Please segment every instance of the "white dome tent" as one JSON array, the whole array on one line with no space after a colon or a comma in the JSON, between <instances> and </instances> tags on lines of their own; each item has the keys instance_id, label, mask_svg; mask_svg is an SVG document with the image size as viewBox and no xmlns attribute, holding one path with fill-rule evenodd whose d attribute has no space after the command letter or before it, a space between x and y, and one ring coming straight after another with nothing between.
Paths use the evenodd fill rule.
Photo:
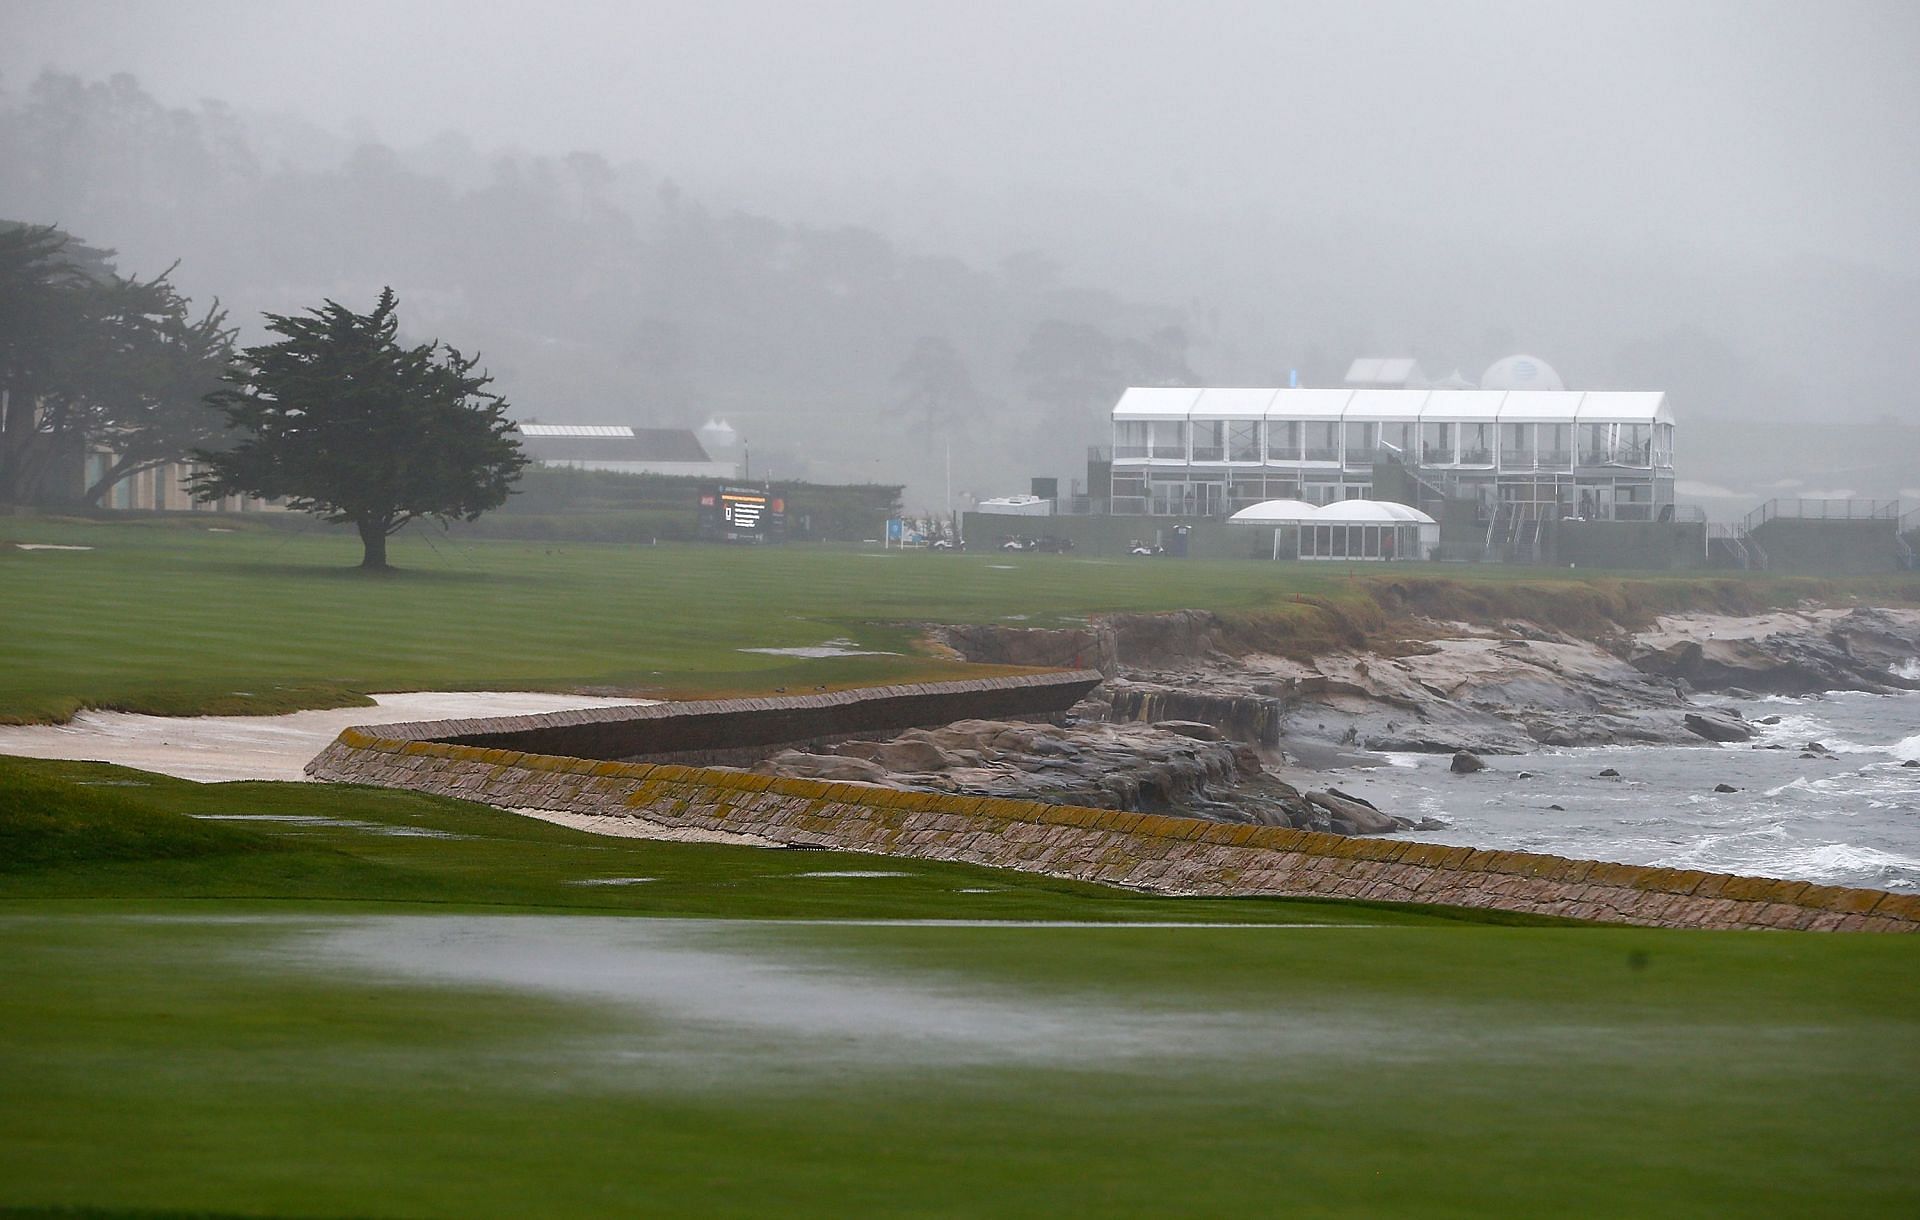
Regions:
<instances>
[{"instance_id":1,"label":"white dome tent","mask_svg":"<svg viewBox=\"0 0 1920 1220\"><path fill-rule=\"evenodd\" d=\"M1395 502L1353 499L1316 506L1295 500L1272 500L1251 506L1229 517L1230 523L1269 527L1274 529L1273 558L1289 556L1303 560L1384 561L1425 558L1438 546L1439 525L1428 514Z\"/></svg>"},{"instance_id":2,"label":"white dome tent","mask_svg":"<svg viewBox=\"0 0 1920 1220\"><path fill-rule=\"evenodd\" d=\"M1535 390L1559 392L1566 388L1560 375L1545 361L1527 354L1514 354L1498 360L1487 369L1480 380L1480 388L1486 390L1516 391Z\"/></svg>"}]
</instances>

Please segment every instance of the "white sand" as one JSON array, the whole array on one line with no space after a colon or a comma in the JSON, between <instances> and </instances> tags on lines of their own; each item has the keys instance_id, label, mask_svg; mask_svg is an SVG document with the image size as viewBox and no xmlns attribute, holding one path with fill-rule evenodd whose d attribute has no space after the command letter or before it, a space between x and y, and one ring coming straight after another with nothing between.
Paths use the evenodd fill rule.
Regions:
<instances>
[{"instance_id":1,"label":"white sand","mask_svg":"<svg viewBox=\"0 0 1920 1220\"><path fill-rule=\"evenodd\" d=\"M609 836L677 842L692 842L764 847L780 847L781 843L755 834L718 831L686 826L676 826L627 815L593 815L526 807L512 807L511 812L574 829Z\"/></svg>"},{"instance_id":2,"label":"white sand","mask_svg":"<svg viewBox=\"0 0 1920 1220\"><path fill-rule=\"evenodd\" d=\"M522 715L597 707L646 705L654 701L529 692L409 692L374 695L376 706L306 711L270 716L172 717L89 711L62 725L0 726L0 753L42 758L103 761L198 781L303 780L302 768L347 726L470 717Z\"/></svg>"}]
</instances>

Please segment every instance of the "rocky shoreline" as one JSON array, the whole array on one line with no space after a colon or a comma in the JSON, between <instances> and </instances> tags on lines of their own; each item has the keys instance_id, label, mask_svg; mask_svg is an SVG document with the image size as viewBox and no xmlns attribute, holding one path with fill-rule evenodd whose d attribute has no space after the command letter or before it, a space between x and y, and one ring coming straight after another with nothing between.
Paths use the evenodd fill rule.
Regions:
<instances>
[{"instance_id":1,"label":"rocky shoreline","mask_svg":"<svg viewBox=\"0 0 1920 1220\"><path fill-rule=\"evenodd\" d=\"M1688 615L1659 619L1649 629L1577 636L1515 619L1485 626L1426 620L1385 648L1330 652L1304 660L1234 647L1235 631L1205 612L1119 616L1067 631L997 627L936 628L940 641L968 659L1036 663L1041 655L1099 666L1109 679L1061 723L966 721L877 741L846 741L779 753L753 768L767 774L861 782L911 790L1019 798L1353 834L1382 834L1421 827L1329 785L1320 770L1393 752L1454 753L1457 770L1472 773L1487 758L1566 746L1745 742L1756 730L1735 711L1696 702L1695 695L1920 690L1920 610L1823 608L1750 616Z\"/></svg>"}]
</instances>

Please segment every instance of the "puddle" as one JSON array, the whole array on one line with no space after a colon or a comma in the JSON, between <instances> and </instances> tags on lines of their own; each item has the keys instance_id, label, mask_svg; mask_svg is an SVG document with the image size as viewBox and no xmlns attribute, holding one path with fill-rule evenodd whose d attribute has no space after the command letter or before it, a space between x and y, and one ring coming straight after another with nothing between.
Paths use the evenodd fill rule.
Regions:
<instances>
[{"instance_id":1,"label":"puddle","mask_svg":"<svg viewBox=\"0 0 1920 1220\"><path fill-rule=\"evenodd\" d=\"M792 876L804 878L897 878L914 876L912 872L879 870L846 870L844 871L814 871L798 873Z\"/></svg>"},{"instance_id":2,"label":"puddle","mask_svg":"<svg viewBox=\"0 0 1920 1220\"><path fill-rule=\"evenodd\" d=\"M198 820L271 823L303 828L326 829L343 829L384 836L429 838L447 840L471 840L473 836L426 828L368 822L361 820L313 815L269 814L191 814Z\"/></svg>"},{"instance_id":3,"label":"puddle","mask_svg":"<svg viewBox=\"0 0 1920 1220\"><path fill-rule=\"evenodd\" d=\"M818 659L855 656L901 655L894 651L862 649L857 641L842 638L824 641L821 645L788 647L761 647L739 648L740 652L811 659Z\"/></svg>"},{"instance_id":4,"label":"puddle","mask_svg":"<svg viewBox=\"0 0 1920 1220\"><path fill-rule=\"evenodd\" d=\"M683 1083L706 1087L729 1079L758 1088L767 1071L816 1078L858 1069L1045 1063L1122 1068L1127 1061L1238 1057L1255 1038L1271 1052L1278 1037L1291 1053L1311 1054L1341 1044L1362 1055L1379 1034L1360 1023L1279 1022L1275 1014L1127 1002L1111 995L1004 983L973 973L915 969L890 958L869 958L834 929L973 929L1011 935L1211 933L1207 926L973 921L711 921L549 916L398 916L332 921L288 921L302 936L248 952L272 963L383 976L417 983L496 987L606 1005L640 1018L632 1030L568 1050L574 1068L596 1088L614 1082L608 1068L630 1063L637 1086ZM1290 931L1235 923L1232 931L1288 935Z\"/></svg>"}]
</instances>

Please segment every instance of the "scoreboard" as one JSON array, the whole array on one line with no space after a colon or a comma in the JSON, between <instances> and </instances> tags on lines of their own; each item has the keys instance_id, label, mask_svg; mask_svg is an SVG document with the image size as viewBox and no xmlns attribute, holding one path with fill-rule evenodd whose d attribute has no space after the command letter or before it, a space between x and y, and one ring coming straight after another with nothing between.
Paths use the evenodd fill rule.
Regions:
<instances>
[{"instance_id":1,"label":"scoreboard","mask_svg":"<svg viewBox=\"0 0 1920 1220\"><path fill-rule=\"evenodd\" d=\"M785 500L766 489L723 485L703 489L700 495L701 527L703 535L726 541L777 541L785 534Z\"/></svg>"}]
</instances>

